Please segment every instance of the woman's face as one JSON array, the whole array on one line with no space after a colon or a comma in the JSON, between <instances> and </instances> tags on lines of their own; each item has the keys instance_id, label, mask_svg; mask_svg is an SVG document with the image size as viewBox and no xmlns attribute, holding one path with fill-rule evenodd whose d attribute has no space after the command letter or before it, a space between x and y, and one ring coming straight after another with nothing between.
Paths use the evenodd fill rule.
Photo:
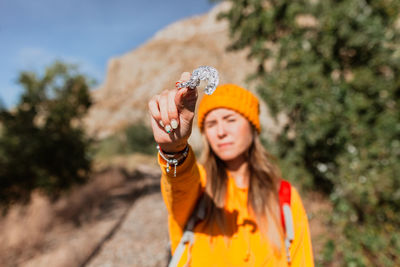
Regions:
<instances>
[{"instance_id":1,"label":"woman's face","mask_svg":"<svg viewBox=\"0 0 400 267\"><path fill-rule=\"evenodd\" d=\"M211 111L206 115L204 123L204 131L207 139L212 149L219 158L224 161L230 161L242 156L245 151L247 151L251 144L253 139L253 131L250 122L244 117L238 113L232 110L224 108L219 108Z\"/></svg>"}]
</instances>

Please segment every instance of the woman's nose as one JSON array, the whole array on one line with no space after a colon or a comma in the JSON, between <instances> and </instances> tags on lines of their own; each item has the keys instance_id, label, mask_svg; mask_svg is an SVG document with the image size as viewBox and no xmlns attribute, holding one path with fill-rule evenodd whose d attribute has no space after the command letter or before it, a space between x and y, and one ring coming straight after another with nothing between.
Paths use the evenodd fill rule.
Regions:
<instances>
[{"instance_id":1,"label":"woman's nose","mask_svg":"<svg viewBox=\"0 0 400 267\"><path fill-rule=\"evenodd\" d=\"M219 138L221 138L225 136L226 134L225 128L223 124L224 123L218 123L217 126L217 134Z\"/></svg>"}]
</instances>

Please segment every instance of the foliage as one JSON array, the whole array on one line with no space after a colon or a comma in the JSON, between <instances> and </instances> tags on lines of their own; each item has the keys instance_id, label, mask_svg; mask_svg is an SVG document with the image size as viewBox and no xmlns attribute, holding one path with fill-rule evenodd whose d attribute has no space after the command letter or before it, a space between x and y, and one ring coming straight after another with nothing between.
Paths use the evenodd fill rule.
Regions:
<instances>
[{"instance_id":1,"label":"foliage","mask_svg":"<svg viewBox=\"0 0 400 267\"><path fill-rule=\"evenodd\" d=\"M119 155L133 153L141 153L150 155L154 155L156 153L155 144L153 136L152 131L143 121L138 121L133 123L127 127L122 131L115 134L104 139L99 141L95 150L96 155L101 158L107 157L115 155Z\"/></svg>"},{"instance_id":2,"label":"foliage","mask_svg":"<svg viewBox=\"0 0 400 267\"><path fill-rule=\"evenodd\" d=\"M155 154L156 149L155 147L155 143L152 131L144 122L140 121L128 127L125 131L127 141L128 151L131 152L135 152L147 154L152 155L150 154Z\"/></svg>"},{"instance_id":3,"label":"foliage","mask_svg":"<svg viewBox=\"0 0 400 267\"><path fill-rule=\"evenodd\" d=\"M284 171L294 177L311 177L305 183L327 194L333 202L335 209L331 222L342 231L343 235L329 243L325 252L335 250L342 263L351 266L390 266L400 263L400 174L400 52L400 1L388 0L296 1L231 0L232 4L230 10L220 14L220 18L229 20L232 43L229 49L236 50L249 48L249 58L256 61L258 66L252 78L258 83L259 92L274 114L284 112L288 117L289 123L278 137L276 149L285 166ZM324 265L331 260L331 256L326 256Z\"/></svg>"},{"instance_id":4,"label":"foliage","mask_svg":"<svg viewBox=\"0 0 400 267\"><path fill-rule=\"evenodd\" d=\"M99 159L108 158L115 155L124 154L126 153L126 138L120 133L118 133L97 141L98 142L95 142L92 148L96 159L98 158Z\"/></svg>"},{"instance_id":5,"label":"foliage","mask_svg":"<svg viewBox=\"0 0 400 267\"><path fill-rule=\"evenodd\" d=\"M85 114L91 104L89 89L89 82L86 77L79 73L75 67L59 62L55 62L45 70L43 75L31 72L23 72L19 75L18 82L24 90L17 106L10 111L3 107L0 111L0 123L3 129L0 138L0 202L5 203L29 199L30 192L35 189L39 189L53 196L57 195L60 191L68 188L75 183L81 183L86 180L90 167L91 162L87 152L90 142L79 125L81 119Z\"/></svg>"}]
</instances>

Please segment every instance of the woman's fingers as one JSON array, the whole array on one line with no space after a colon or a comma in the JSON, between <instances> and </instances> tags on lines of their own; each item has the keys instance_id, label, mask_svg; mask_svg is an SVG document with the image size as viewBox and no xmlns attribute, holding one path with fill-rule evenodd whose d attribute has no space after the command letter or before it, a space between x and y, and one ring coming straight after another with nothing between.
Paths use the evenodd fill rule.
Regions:
<instances>
[{"instance_id":1,"label":"woman's fingers","mask_svg":"<svg viewBox=\"0 0 400 267\"><path fill-rule=\"evenodd\" d=\"M162 123L166 132L169 133L172 131L172 128L170 124L170 121L168 113L168 91L163 91L159 98L159 103L161 118Z\"/></svg>"},{"instance_id":2,"label":"woman's fingers","mask_svg":"<svg viewBox=\"0 0 400 267\"><path fill-rule=\"evenodd\" d=\"M170 133L174 130L178 128L180 123L179 114L181 110L186 109L190 110L190 107L188 107L188 100L193 99L193 95L197 96L196 90L188 90L188 88L182 88L168 91L169 90L165 90L160 94L155 96L149 101L148 105L150 113L154 120L154 122L157 122L160 127L164 128L165 132ZM191 75L189 72L183 72L179 82L183 82L189 80Z\"/></svg>"},{"instance_id":3,"label":"woman's fingers","mask_svg":"<svg viewBox=\"0 0 400 267\"><path fill-rule=\"evenodd\" d=\"M149 102L148 105L150 113L150 114L154 119L157 123L162 122L161 120L161 116L159 108L159 104L158 99L159 99L159 95L155 95Z\"/></svg>"},{"instance_id":4,"label":"woman's fingers","mask_svg":"<svg viewBox=\"0 0 400 267\"><path fill-rule=\"evenodd\" d=\"M177 90L172 90L168 92L168 115L170 123L170 125L172 128L173 129L177 129L178 127L179 122L178 117L178 111L177 107L175 103L175 97L177 93Z\"/></svg>"},{"instance_id":5,"label":"woman's fingers","mask_svg":"<svg viewBox=\"0 0 400 267\"><path fill-rule=\"evenodd\" d=\"M168 133L178 128L179 122L178 110L175 104L175 97L178 90L171 90L169 91L165 90L159 95L154 96L148 103L149 110L151 115L158 124Z\"/></svg>"},{"instance_id":6,"label":"woman's fingers","mask_svg":"<svg viewBox=\"0 0 400 267\"><path fill-rule=\"evenodd\" d=\"M174 99L174 103L178 110L181 111L184 107L184 96L185 96L189 89L187 88L182 88L177 91L177 92Z\"/></svg>"},{"instance_id":7,"label":"woman's fingers","mask_svg":"<svg viewBox=\"0 0 400 267\"><path fill-rule=\"evenodd\" d=\"M181 88L181 90L180 88L175 96L175 105L177 106L178 110L179 111L183 111L181 110L186 109L190 111L190 112L194 112L195 104L196 106L197 96L197 90L195 89ZM180 81L185 82L183 81L188 81L192 75L188 72L184 72L181 76Z\"/></svg>"},{"instance_id":8,"label":"woman's fingers","mask_svg":"<svg viewBox=\"0 0 400 267\"><path fill-rule=\"evenodd\" d=\"M175 97L175 102L179 112L184 111L188 111L192 114L194 112L198 96L198 94L197 89L181 88L183 89L179 89Z\"/></svg>"}]
</instances>

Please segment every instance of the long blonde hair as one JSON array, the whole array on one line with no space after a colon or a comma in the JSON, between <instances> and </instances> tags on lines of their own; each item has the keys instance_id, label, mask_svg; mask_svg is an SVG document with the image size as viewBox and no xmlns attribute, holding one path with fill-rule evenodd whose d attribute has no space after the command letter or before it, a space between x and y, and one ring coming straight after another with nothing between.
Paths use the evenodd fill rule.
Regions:
<instances>
[{"instance_id":1,"label":"long blonde hair","mask_svg":"<svg viewBox=\"0 0 400 267\"><path fill-rule=\"evenodd\" d=\"M257 225L266 238L267 237L276 248L280 249L282 244L283 230L281 225L278 190L281 178L279 170L273 163L272 157L266 151L260 141L257 131L253 129L253 141L250 146L245 155L248 165L249 177L248 200L248 208L251 214L255 217ZM233 231L232 226L228 225L226 218L227 214L224 210L226 195L228 178L225 163L215 154L210 145L204 136L205 144L205 148L202 155L202 162L207 174L206 188L205 192L207 196L205 199L206 211L205 225L211 228L215 221L226 237Z\"/></svg>"}]
</instances>

